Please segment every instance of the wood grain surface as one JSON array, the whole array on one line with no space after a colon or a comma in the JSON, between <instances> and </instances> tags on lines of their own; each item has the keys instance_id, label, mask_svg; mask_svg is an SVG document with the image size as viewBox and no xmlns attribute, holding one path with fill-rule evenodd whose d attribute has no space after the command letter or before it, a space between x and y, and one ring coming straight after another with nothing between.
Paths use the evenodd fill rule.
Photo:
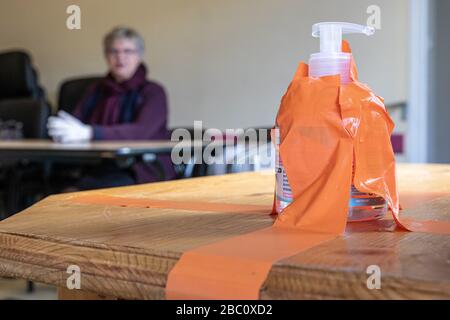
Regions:
<instances>
[{"instance_id":1,"label":"wood grain surface","mask_svg":"<svg viewBox=\"0 0 450 320\"><path fill-rule=\"evenodd\" d=\"M67 267L74 264L80 266L82 291L99 296L126 299L163 299L168 274L184 251L270 226L274 220L269 214L273 200L274 176L271 172L255 172L183 180L51 196L18 214L0 222L0 275L23 278L64 287L68 278ZM450 236L405 232L397 229L391 217L387 216L383 220L349 224L343 236L280 261L274 264L260 294L261 299L352 299L356 298L373 299L450 298ZM450 220L450 165L398 165L398 172L402 206L406 207L402 214L420 219ZM74 198L85 195L102 195L140 199L145 199L236 204L266 206L268 212L248 213L190 210L167 208L148 208L77 203ZM366 270L369 265L377 265L381 268L382 286L380 290L369 290L366 285L367 275Z\"/></svg>"}]
</instances>

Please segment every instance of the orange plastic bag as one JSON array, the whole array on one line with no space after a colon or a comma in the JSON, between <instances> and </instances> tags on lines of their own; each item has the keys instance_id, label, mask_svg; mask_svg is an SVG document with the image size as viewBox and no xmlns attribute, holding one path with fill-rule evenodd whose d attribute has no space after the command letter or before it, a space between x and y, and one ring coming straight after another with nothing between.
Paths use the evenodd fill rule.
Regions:
<instances>
[{"instance_id":1,"label":"orange plastic bag","mask_svg":"<svg viewBox=\"0 0 450 320\"><path fill-rule=\"evenodd\" d=\"M320 232L343 233L346 225L352 179L352 165L354 160L354 174L353 183L360 192L371 193L381 196L386 200L397 224L406 229L413 231L445 233L449 232L445 222L418 222L399 219L399 204L395 168L395 158L390 139L394 124L387 112L382 98L374 94L370 88L358 81L355 63L352 60L351 73L352 83L341 85L339 75L316 78L308 78L308 66L301 62L294 77L282 99L276 122L280 130L280 153L293 194L294 201L278 216L275 225ZM343 51L350 52L348 43L343 41Z\"/></svg>"}]
</instances>

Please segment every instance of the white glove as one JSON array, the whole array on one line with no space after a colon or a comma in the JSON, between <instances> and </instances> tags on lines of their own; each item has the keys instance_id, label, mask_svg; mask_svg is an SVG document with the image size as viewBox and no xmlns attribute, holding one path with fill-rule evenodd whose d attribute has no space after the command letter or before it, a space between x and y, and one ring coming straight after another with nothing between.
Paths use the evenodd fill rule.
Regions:
<instances>
[{"instance_id":1,"label":"white glove","mask_svg":"<svg viewBox=\"0 0 450 320\"><path fill-rule=\"evenodd\" d=\"M60 142L64 143L83 142L90 141L93 135L93 131L92 127L83 123L79 120L66 112L62 111L58 111L58 116L53 116L49 117L47 124L48 132L55 142Z\"/></svg>"}]
</instances>

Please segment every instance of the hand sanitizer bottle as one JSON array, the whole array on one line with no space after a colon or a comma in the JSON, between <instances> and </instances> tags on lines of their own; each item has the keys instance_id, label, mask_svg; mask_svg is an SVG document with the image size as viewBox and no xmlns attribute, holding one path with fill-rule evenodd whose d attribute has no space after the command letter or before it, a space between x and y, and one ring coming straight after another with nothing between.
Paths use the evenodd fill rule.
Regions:
<instances>
[{"instance_id":1,"label":"hand sanitizer bottle","mask_svg":"<svg viewBox=\"0 0 450 320\"><path fill-rule=\"evenodd\" d=\"M350 71L352 53L342 52L342 34L358 33L370 36L375 32L374 28L357 24L341 22L323 22L312 25L312 37L320 37L320 53L315 53L310 55L309 64L309 77L318 77L334 75L340 75L341 84L347 84L351 82ZM364 221L376 219L383 217L387 210L387 205L384 199L376 195L359 192L352 184L351 187L351 197L349 205L348 221ZM292 193L279 153L279 131L277 127L275 134L276 150L276 211L280 214L285 207L293 201Z\"/></svg>"}]
</instances>

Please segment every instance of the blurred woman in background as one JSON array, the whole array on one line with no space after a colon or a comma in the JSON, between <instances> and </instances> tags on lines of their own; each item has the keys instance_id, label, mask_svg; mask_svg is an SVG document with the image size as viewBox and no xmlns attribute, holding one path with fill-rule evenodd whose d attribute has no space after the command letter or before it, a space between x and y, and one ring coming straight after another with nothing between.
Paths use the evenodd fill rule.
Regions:
<instances>
[{"instance_id":1,"label":"blurred woman in background","mask_svg":"<svg viewBox=\"0 0 450 320\"><path fill-rule=\"evenodd\" d=\"M75 108L73 116L61 110L56 117L50 117L47 125L50 136L56 141L64 143L78 142L94 140L162 140L171 139L167 126L168 109L166 95L163 87L154 82L147 80L147 69L142 60L144 52L144 41L138 33L130 28L117 27L104 37L104 52L109 72L105 77L91 86ZM134 164L132 171L121 170L117 166L110 164L85 173L78 184L78 188L82 190L149 182L160 180L161 170L166 180L174 178L175 172L170 159L170 155L158 156L159 167L143 163Z\"/></svg>"}]
</instances>

